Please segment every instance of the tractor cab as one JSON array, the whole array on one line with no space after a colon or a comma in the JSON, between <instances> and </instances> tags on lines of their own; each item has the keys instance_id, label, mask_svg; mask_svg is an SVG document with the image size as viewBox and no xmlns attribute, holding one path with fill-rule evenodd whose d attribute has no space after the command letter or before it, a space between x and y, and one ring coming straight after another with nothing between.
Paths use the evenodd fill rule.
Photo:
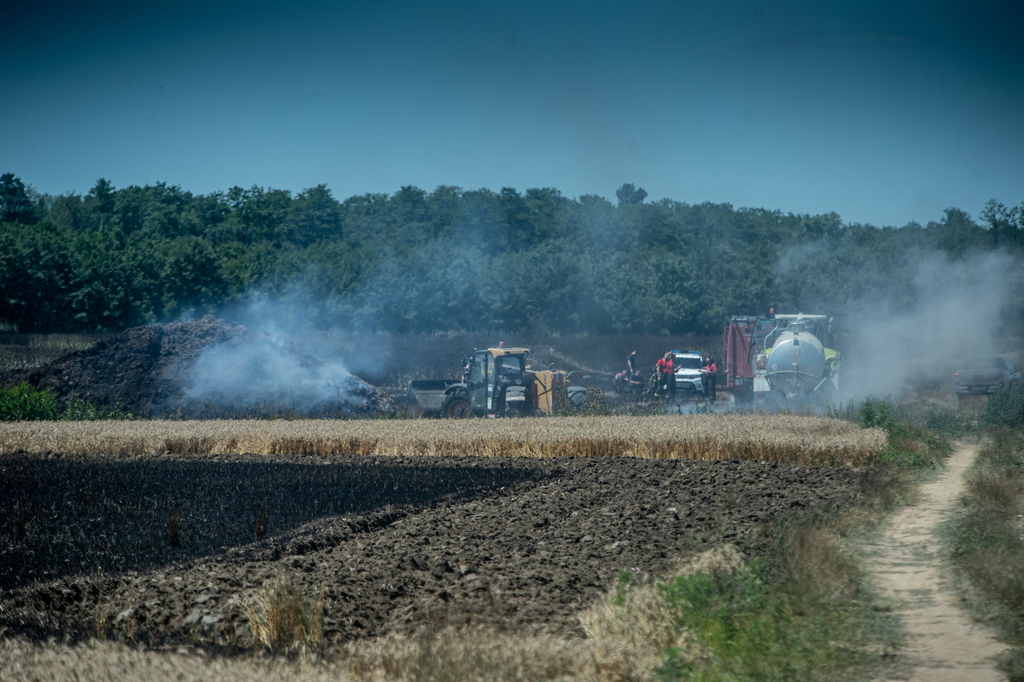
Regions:
<instances>
[{"instance_id":1,"label":"tractor cab","mask_svg":"<svg viewBox=\"0 0 1024 682\"><path fill-rule=\"evenodd\" d=\"M530 379L526 374L526 360L530 351L525 348L509 348L499 347L475 351L464 363L464 379L469 407L475 414L505 413L507 408L520 406L516 404L527 402L526 389Z\"/></svg>"}]
</instances>

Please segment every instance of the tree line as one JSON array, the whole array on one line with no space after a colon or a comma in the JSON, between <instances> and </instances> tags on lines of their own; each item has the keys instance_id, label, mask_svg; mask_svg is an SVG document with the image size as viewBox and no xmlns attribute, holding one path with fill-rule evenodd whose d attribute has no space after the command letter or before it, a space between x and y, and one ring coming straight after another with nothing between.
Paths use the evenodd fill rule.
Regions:
<instances>
[{"instance_id":1,"label":"tree line","mask_svg":"<svg viewBox=\"0 0 1024 682\"><path fill-rule=\"evenodd\" d=\"M430 192L407 185L394 194L365 194L338 201L324 184L297 193L255 186L202 195L162 183L117 189L103 178L85 195L40 195L9 172L0 178L0 326L23 332L108 330L208 313L225 314L257 297L283 303L294 324L396 333L493 330L571 333L718 333L729 316L777 310L839 313L857 301L886 299L896 306L911 305L917 292L912 263L925 251L958 261L978 252L1000 250L1020 261L1024 252L1024 209L990 201L977 222L960 209L948 208L940 221L894 228L844 223L837 214L809 215L708 203L694 205L667 199L648 203L646 191L626 183L616 194L617 204L592 194L569 199L553 188L490 191L441 186Z\"/></svg>"}]
</instances>

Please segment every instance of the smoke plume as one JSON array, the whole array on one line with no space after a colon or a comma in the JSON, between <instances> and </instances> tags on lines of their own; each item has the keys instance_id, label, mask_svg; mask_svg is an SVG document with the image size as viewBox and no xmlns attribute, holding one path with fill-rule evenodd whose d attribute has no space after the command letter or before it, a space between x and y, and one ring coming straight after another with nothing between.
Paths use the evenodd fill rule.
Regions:
<instances>
[{"instance_id":1,"label":"smoke plume","mask_svg":"<svg viewBox=\"0 0 1024 682\"><path fill-rule=\"evenodd\" d=\"M200 408L214 416L238 415L260 417L294 413L315 416L347 416L394 411L374 388L351 373L340 355L320 338L309 335L294 320L294 307L275 302L263 295L256 295L233 316L251 332L246 338L209 346L197 357L192 368L193 379L186 395L186 402L193 412Z\"/></svg>"},{"instance_id":2,"label":"smoke plume","mask_svg":"<svg viewBox=\"0 0 1024 682\"><path fill-rule=\"evenodd\" d=\"M979 253L957 261L933 252L919 254L909 259L908 292L901 292L898 301L895 296L865 297L845 305L839 338L844 351L842 395L853 398L897 394L903 389L931 383L949 383L957 366L967 357L1005 353L998 343L1011 325L1022 297L1022 276L1013 258L1001 252Z\"/></svg>"}]
</instances>

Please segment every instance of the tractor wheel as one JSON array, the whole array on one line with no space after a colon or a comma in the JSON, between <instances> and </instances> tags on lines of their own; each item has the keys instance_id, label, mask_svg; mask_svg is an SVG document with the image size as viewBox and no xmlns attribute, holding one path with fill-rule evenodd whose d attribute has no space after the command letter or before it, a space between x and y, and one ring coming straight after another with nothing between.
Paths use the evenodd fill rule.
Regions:
<instances>
[{"instance_id":1,"label":"tractor wheel","mask_svg":"<svg viewBox=\"0 0 1024 682\"><path fill-rule=\"evenodd\" d=\"M571 406L577 411L579 411L583 408L588 396L586 390L571 390L567 393L567 397Z\"/></svg>"},{"instance_id":2,"label":"tractor wheel","mask_svg":"<svg viewBox=\"0 0 1024 682\"><path fill-rule=\"evenodd\" d=\"M448 418L456 419L459 418L469 418L473 415L468 402L463 396L454 396L445 403L442 409L442 415Z\"/></svg>"}]
</instances>

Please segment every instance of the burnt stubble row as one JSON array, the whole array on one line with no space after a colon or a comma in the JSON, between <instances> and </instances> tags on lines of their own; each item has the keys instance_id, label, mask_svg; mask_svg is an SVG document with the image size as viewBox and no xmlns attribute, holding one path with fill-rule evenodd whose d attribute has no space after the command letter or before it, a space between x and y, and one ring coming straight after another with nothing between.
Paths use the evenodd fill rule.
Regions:
<instances>
[{"instance_id":1,"label":"burnt stubble row","mask_svg":"<svg viewBox=\"0 0 1024 682\"><path fill-rule=\"evenodd\" d=\"M131 634L132 640L159 643L245 641L244 600L267 581L285 576L308 591L324 589L326 638L334 642L434 626L487 622L507 630L581 635L575 614L605 591L622 570L662 574L677 560L723 543L735 544L747 557L764 552L770 522L780 517L832 509L850 502L858 493L862 474L853 468L799 467L754 462L579 458L188 456L113 458L16 454L0 457L0 628L35 637Z\"/></svg>"}]
</instances>

